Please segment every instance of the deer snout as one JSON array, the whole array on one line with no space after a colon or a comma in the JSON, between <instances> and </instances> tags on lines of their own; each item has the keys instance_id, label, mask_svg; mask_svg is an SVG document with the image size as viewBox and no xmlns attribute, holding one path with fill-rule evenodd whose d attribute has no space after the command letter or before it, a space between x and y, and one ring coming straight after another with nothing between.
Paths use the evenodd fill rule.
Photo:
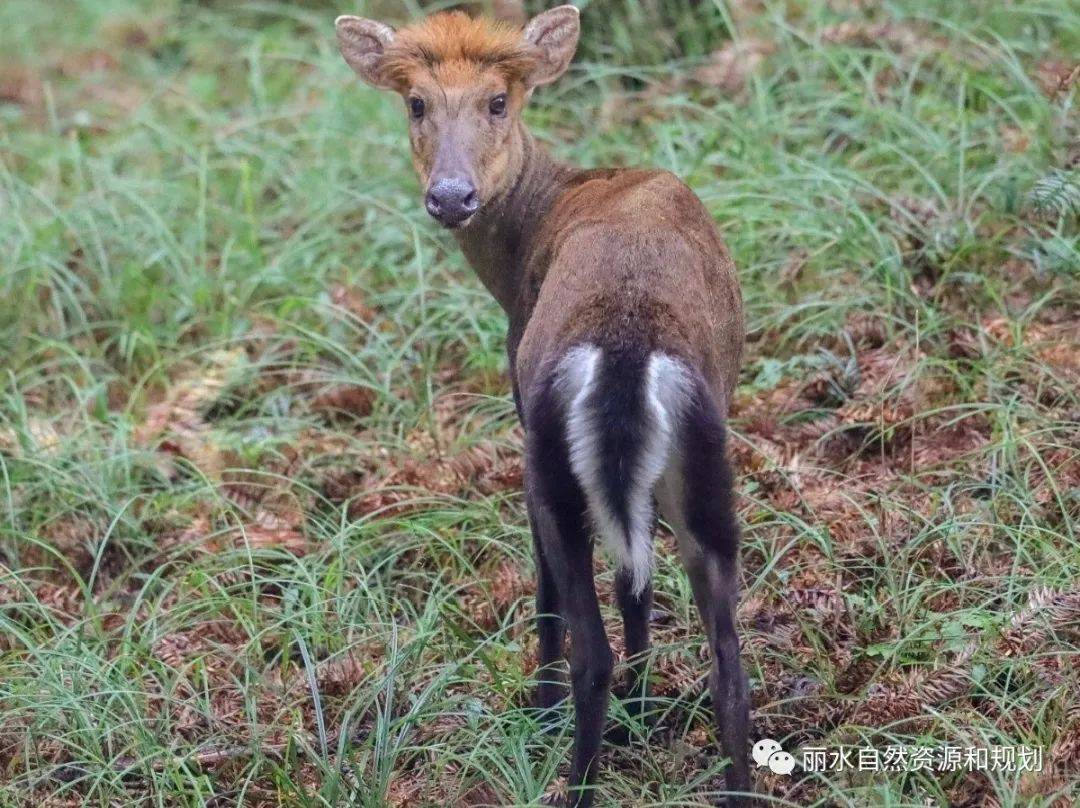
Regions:
<instances>
[{"instance_id":1,"label":"deer snout","mask_svg":"<svg viewBox=\"0 0 1080 808\"><path fill-rule=\"evenodd\" d=\"M426 195L426 208L430 215L443 225L451 228L460 225L473 215L479 207L479 199L474 185L466 179L458 177L438 179L431 184Z\"/></svg>"}]
</instances>

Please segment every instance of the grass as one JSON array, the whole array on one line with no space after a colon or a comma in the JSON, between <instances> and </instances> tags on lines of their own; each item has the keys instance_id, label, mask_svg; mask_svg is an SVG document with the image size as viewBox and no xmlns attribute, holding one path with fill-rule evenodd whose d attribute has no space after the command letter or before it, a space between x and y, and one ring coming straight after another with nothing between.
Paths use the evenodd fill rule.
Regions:
<instances>
[{"instance_id":1,"label":"grass","mask_svg":"<svg viewBox=\"0 0 1080 808\"><path fill-rule=\"evenodd\" d=\"M400 103L360 88L334 50L330 21L348 4L9 0L0 9L0 338L5 360L0 406L0 797L2 805L535 805L559 788L571 728L543 736L526 704L533 682L532 565L502 345L504 323L447 238L427 221L408 162ZM562 82L537 94L529 120L559 156L587 165L652 163L681 174L715 214L740 268L750 325L747 359L732 419L745 537L741 626L754 701L754 738L774 737L786 746L1031 744L1044 750L1044 771L759 773L759 787L776 805L1070 805L1079 797L1080 715L1076 708L1080 643L1080 353L1076 315L1080 299L1080 97L1068 78L1080 48L1080 12L1066 0L995 3L735 0L707 5L708 31L691 24L693 4L626 3L585 6L583 59ZM665 532L657 540L653 726L629 722L633 746L606 750L599 803L641 806L709 805L723 791L688 585ZM367 11L401 19L418 9L372 2ZM600 561L599 586L610 596L611 571ZM617 619L605 612L618 651Z\"/></svg>"}]
</instances>

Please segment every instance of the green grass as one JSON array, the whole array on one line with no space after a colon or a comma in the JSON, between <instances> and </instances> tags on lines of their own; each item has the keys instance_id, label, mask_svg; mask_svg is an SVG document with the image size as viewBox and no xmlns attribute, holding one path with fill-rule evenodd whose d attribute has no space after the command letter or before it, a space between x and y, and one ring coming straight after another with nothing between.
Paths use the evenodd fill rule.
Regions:
<instances>
[{"instance_id":1,"label":"green grass","mask_svg":"<svg viewBox=\"0 0 1080 808\"><path fill-rule=\"evenodd\" d=\"M569 719L545 736L527 706L533 681L532 568L503 350L504 322L446 237L427 220L409 164L400 102L360 87L334 49L331 19L356 4L6 0L0 7L0 309L0 805L534 805L557 788L570 742ZM1061 82L1080 51L1080 10L1068 0L957 3L944 0L704 2L694 26L692 2L583 4L583 58L560 83L537 94L529 120L559 156L585 165L652 163L683 175L714 214L739 265L751 334L732 420L745 538L741 626L754 701L754 735L804 745L1031 745L1044 749L1045 772L759 775L760 790L785 805L1069 805L1080 797L1080 673L1080 336L1080 120L1077 88ZM700 631L667 533L658 538L654 726L631 723L634 745L605 751L600 805L707 805L722 792L722 765L709 722ZM413 4L371 3L366 10L400 20L418 11ZM610 596L611 571L600 562L599 587ZM611 635L621 649L615 612L605 606Z\"/></svg>"}]
</instances>

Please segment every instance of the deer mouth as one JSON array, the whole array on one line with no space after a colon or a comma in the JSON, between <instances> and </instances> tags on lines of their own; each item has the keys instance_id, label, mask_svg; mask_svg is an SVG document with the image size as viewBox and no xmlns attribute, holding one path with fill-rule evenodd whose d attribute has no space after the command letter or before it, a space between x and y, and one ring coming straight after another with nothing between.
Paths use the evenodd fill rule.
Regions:
<instances>
[{"instance_id":1,"label":"deer mouth","mask_svg":"<svg viewBox=\"0 0 1080 808\"><path fill-rule=\"evenodd\" d=\"M461 230L467 227L475 217L475 212L458 221L440 222L444 229L451 230Z\"/></svg>"}]
</instances>

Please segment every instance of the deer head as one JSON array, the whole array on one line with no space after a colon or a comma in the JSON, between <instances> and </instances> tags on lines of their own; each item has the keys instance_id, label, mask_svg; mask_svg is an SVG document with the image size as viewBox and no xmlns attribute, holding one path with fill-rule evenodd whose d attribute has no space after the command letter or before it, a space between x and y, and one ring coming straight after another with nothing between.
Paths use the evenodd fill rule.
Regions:
<instances>
[{"instance_id":1,"label":"deer head","mask_svg":"<svg viewBox=\"0 0 1080 808\"><path fill-rule=\"evenodd\" d=\"M448 228L465 227L484 204L507 189L517 175L521 160L521 113L535 87L554 81L567 69L575 51L579 33L579 14L573 6L561 6L536 16L523 29L454 12L438 14L396 31L383 23L353 16L338 17L336 27L341 53L360 78L373 87L394 91L404 98L413 163L425 192L425 208L439 223Z\"/></svg>"}]
</instances>

